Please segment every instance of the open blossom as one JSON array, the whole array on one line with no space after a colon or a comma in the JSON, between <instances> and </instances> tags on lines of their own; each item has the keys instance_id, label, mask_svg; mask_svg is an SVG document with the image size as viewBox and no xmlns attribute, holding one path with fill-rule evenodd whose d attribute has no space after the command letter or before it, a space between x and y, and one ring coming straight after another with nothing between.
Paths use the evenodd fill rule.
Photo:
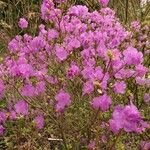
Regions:
<instances>
[{"instance_id":1,"label":"open blossom","mask_svg":"<svg viewBox=\"0 0 150 150\"><path fill-rule=\"evenodd\" d=\"M111 104L111 98L105 94L104 95L97 97L96 97L92 100L91 104L94 109L99 109L103 111L107 111L109 108Z\"/></svg>"},{"instance_id":2,"label":"open blossom","mask_svg":"<svg viewBox=\"0 0 150 150\"><path fill-rule=\"evenodd\" d=\"M124 59L125 63L128 65L140 65L138 64L142 63L143 59L143 54L142 53L137 51L138 50L132 47L128 47L127 49L123 51Z\"/></svg>"},{"instance_id":3,"label":"open blossom","mask_svg":"<svg viewBox=\"0 0 150 150\"><path fill-rule=\"evenodd\" d=\"M27 28L28 27L28 23L25 18L20 18L19 23L18 24L21 29Z\"/></svg>"},{"instance_id":4,"label":"open blossom","mask_svg":"<svg viewBox=\"0 0 150 150\"><path fill-rule=\"evenodd\" d=\"M94 91L94 85L92 81L88 81L84 83L83 88L83 95L88 94L89 94Z\"/></svg>"},{"instance_id":5,"label":"open blossom","mask_svg":"<svg viewBox=\"0 0 150 150\"><path fill-rule=\"evenodd\" d=\"M79 68L74 62L72 62L70 67L67 72L67 75L68 79L72 79L74 77L79 74L80 69Z\"/></svg>"},{"instance_id":6,"label":"open blossom","mask_svg":"<svg viewBox=\"0 0 150 150\"><path fill-rule=\"evenodd\" d=\"M112 117L113 115L113 118L109 120L110 127L111 131L112 131L117 134L120 130L120 129L124 129L127 132L133 132L140 133L144 131L148 126L148 124L142 120L140 113L136 107L135 105L131 104L124 107L122 106L116 106L115 110L114 111Z\"/></svg>"},{"instance_id":7,"label":"open blossom","mask_svg":"<svg viewBox=\"0 0 150 150\"><path fill-rule=\"evenodd\" d=\"M115 92L115 93L124 94L125 93L126 85L124 81L120 81L122 82L117 82L115 83L113 88Z\"/></svg>"},{"instance_id":8,"label":"open blossom","mask_svg":"<svg viewBox=\"0 0 150 150\"><path fill-rule=\"evenodd\" d=\"M38 115L40 116L35 117L34 121L36 125L36 126L38 129L42 129L44 127L45 123L43 115Z\"/></svg>"},{"instance_id":9,"label":"open blossom","mask_svg":"<svg viewBox=\"0 0 150 150\"><path fill-rule=\"evenodd\" d=\"M21 88L20 92L23 96L27 96L32 97L36 95L35 91L36 93L35 89L36 90L34 86L30 84L26 84Z\"/></svg>"},{"instance_id":10,"label":"open blossom","mask_svg":"<svg viewBox=\"0 0 150 150\"><path fill-rule=\"evenodd\" d=\"M136 72L136 75L140 77L142 77L146 74L148 70L145 66L141 65L137 65L135 68Z\"/></svg>"},{"instance_id":11,"label":"open blossom","mask_svg":"<svg viewBox=\"0 0 150 150\"><path fill-rule=\"evenodd\" d=\"M28 113L28 107L29 107L27 103L23 100L19 100L15 105L14 107L15 107L16 114L17 113L21 115L27 115Z\"/></svg>"},{"instance_id":12,"label":"open blossom","mask_svg":"<svg viewBox=\"0 0 150 150\"><path fill-rule=\"evenodd\" d=\"M55 97L57 103L56 104L56 111L58 112L62 112L65 108L65 107L70 105L71 103L70 95L63 90L60 90Z\"/></svg>"},{"instance_id":13,"label":"open blossom","mask_svg":"<svg viewBox=\"0 0 150 150\"><path fill-rule=\"evenodd\" d=\"M67 51L62 47L57 45L56 48L56 55L59 60L62 61L66 59L68 55Z\"/></svg>"},{"instance_id":14,"label":"open blossom","mask_svg":"<svg viewBox=\"0 0 150 150\"><path fill-rule=\"evenodd\" d=\"M31 65L29 64L20 64L18 67L19 71L22 76L23 77L28 78L26 77L31 77L29 76L33 74L33 69Z\"/></svg>"}]
</instances>

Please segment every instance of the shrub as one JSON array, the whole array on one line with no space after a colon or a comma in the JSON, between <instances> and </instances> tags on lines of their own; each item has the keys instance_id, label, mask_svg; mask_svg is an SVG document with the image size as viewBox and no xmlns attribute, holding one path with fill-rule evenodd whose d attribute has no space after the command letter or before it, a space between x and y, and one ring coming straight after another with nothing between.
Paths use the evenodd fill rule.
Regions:
<instances>
[{"instance_id":1,"label":"shrub","mask_svg":"<svg viewBox=\"0 0 150 150\"><path fill-rule=\"evenodd\" d=\"M0 133L4 139L8 138L9 140L13 139L12 144L16 146L21 147L23 141L30 143L29 149L47 148L45 144L48 137L62 138L64 149L72 149L75 147L78 149L109 149L138 148L141 142L146 144L149 137L148 131L149 125L149 93L150 83L148 65L149 67L149 45L148 36L149 26L141 27L138 21L133 22L127 31L115 16L115 12L106 6L107 2L102 1L104 7L97 11L90 12L86 6L76 5L69 8L68 10L64 9L66 1L56 1L58 8L52 0L44 0L41 6L41 18L45 21L45 25L40 23L38 35L32 36L27 33L23 35L18 35L10 41L8 46L9 52L0 65L0 74L1 78L0 83L1 110L0 115ZM27 19L21 18L19 24L22 29L27 28L28 24ZM6 142L7 146L11 147L10 143Z\"/></svg>"}]
</instances>

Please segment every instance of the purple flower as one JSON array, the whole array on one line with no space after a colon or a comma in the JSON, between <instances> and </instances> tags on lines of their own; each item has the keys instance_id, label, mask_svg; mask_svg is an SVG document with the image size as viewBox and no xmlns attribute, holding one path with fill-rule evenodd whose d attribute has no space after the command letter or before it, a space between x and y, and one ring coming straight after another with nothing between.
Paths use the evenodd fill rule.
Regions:
<instances>
[{"instance_id":1,"label":"purple flower","mask_svg":"<svg viewBox=\"0 0 150 150\"><path fill-rule=\"evenodd\" d=\"M19 71L23 77L27 78L31 76L33 73L33 69L31 65L29 64L20 64L18 67Z\"/></svg>"},{"instance_id":2,"label":"purple flower","mask_svg":"<svg viewBox=\"0 0 150 150\"><path fill-rule=\"evenodd\" d=\"M5 129L1 124L0 126L0 135L3 135L5 130Z\"/></svg>"},{"instance_id":3,"label":"purple flower","mask_svg":"<svg viewBox=\"0 0 150 150\"><path fill-rule=\"evenodd\" d=\"M57 45L56 48L56 55L59 60L62 61L66 59L68 55L67 51L62 47Z\"/></svg>"},{"instance_id":4,"label":"purple flower","mask_svg":"<svg viewBox=\"0 0 150 150\"><path fill-rule=\"evenodd\" d=\"M55 29L49 29L48 32L48 39L50 42L53 38L54 39L58 38L59 34Z\"/></svg>"},{"instance_id":5,"label":"purple flower","mask_svg":"<svg viewBox=\"0 0 150 150\"><path fill-rule=\"evenodd\" d=\"M45 82L43 81L39 82L38 82L37 86L36 84L36 90L35 88L36 92L37 95L44 92L45 90Z\"/></svg>"},{"instance_id":6,"label":"purple flower","mask_svg":"<svg viewBox=\"0 0 150 150\"><path fill-rule=\"evenodd\" d=\"M122 82L117 82L115 83L113 88L115 92L115 93L124 94L125 93L126 85L124 81L120 81Z\"/></svg>"},{"instance_id":7,"label":"purple flower","mask_svg":"<svg viewBox=\"0 0 150 150\"><path fill-rule=\"evenodd\" d=\"M57 101L56 108L56 112L62 112L65 108L65 107L70 105L71 103L70 95L64 91L62 90L60 90L55 97L56 101Z\"/></svg>"},{"instance_id":8,"label":"purple flower","mask_svg":"<svg viewBox=\"0 0 150 150\"><path fill-rule=\"evenodd\" d=\"M91 104L94 109L101 109L103 111L107 111L109 108L112 102L111 103L111 98L105 94L104 95L97 97L96 97L92 100Z\"/></svg>"},{"instance_id":9,"label":"purple flower","mask_svg":"<svg viewBox=\"0 0 150 150\"><path fill-rule=\"evenodd\" d=\"M99 4L100 2L103 6L107 6L109 2L109 0L99 0Z\"/></svg>"},{"instance_id":10,"label":"purple flower","mask_svg":"<svg viewBox=\"0 0 150 150\"><path fill-rule=\"evenodd\" d=\"M122 106L117 106L114 111L113 114L113 118L109 120L110 130L114 132L116 134L121 130L119 129L123 129L127 132L133 132L140 133L146 129L144 128L148 128L150 126L147 123L142 120L140 113L136 107L135 105L131 104L124 107Z\"/></svg>"},{"instance_id":11,"label":"purple flower","mask_svg":"<svg viewBox=\"0 0 150 150\"><path fill-rule=\"evenodd\" d=\"M35 87L30 84L25 84L21 89L21 91L20 91L23 96L27 96L31 97L35 96L36 92L35 94Z\"/></svg>"},{"instance_id":12,"label":"purple flower","mask_svg":"<svg viewBox=\"0 0 150 150\"><path fill-rule=\"evenodd\" d=\"M21 100L17 102L14 107L15 107L16 114L17 113L21 115L28 115L28 104L23 100Z\"/></svg>"},{"instance_id":13,"label":"purple flower","mask_svg":"<svg viewBox=\"0 0 150 150\"><path fill-rule=\"evenodd\" d=\"M140 22L136 21L132 21L134 22L131 22L131 26L134 30L139 31L141 27Z\"/></svg>"},{"instance_id":14,"label":"purple flower","mask_svg":"<svg viewBox=\"0 0 150 150\"><path fill-rule=\"evenodd\" d=\"M20 19L18 23L19 27L22 29L23 29L28 27L28 23L25 18L20 18Z\"/></svg>"},{"instance_id":15,"label":"purple flower","mask_svg":"<svg viewBox=\"0 0 150 150\"><path fill-rule=\"evenodd\" d=\"M127 49L123 51L124 59L125 63L128 65L140 65L138 64L142 63L143 59L143 54L142 53L137 51L138 50L132 47L128 47Z\"/></svg>"},{"instance_id":16,"label":"purple flower","mask_svg":"<svg viewBox=\"0 0 150 150\"><path fill-rule=\"evenodd\" d=\"M150 103L150 94L149 93L145 93L144 96L144 102L146 103Z\"/></svg>"},{"instance_id":17,"label":"purple flower","mask_svg":"<svg viewBox=\"0 0 150 150\"><path fill-rule=\"evenodd\" d=\"M78 66L73 62L72 61L70 68L68 70L67 75L68 79L71 79L77 75L78 75L80 70Z\"/></svg>"},{"instance_id":18,"label":"purple flower","mask_svg":"<svg viewBox=\"0 0 150 150\"><path fill-rule=\"evenodd\" d=\"M45 124L43 115L38 115L40 116L37 116L34 120L35 123L37 128L40 129L42 129L43 128Z\"/></svg>"},{"instance_id":19,"label":"purple flower","mask_svg":"<svg viewBox=\"0 0 150 150\"><path fill-rule=\"evenodd\" d=\"M10 111L10 116L8 117L12 120L16 119L17 117L17 115L15 111Z\"/></svg>"},{"instance_id":20,"label":"purple flower","mask_svg":"<svg viewBox=\"0 0 150 150\"><path fill-rule=\"evenodd\" d=\"M96 145L96 142L94 141L90 141L90 142L87 147L88 147L88 150L94 150Z\"/></svg>"},{"instance_id":21,"label":"purple flower","mask_svg":"<svg viewBox=\"0 0 150 150\"><path fill-rule=\"evenodd\" d=\"M6 113L2 111L0 111L0 123L4 123L6 121L7 117L6 118Z\"/></svg>"},{"instance_id":22,"label":"purple flower","mask_svg":"<svg viewBox=\"0 0 150 150\"><path fill-rule=\"evenodd\" d=\"M43 38L39 36L35 37L34 37L30 44L30 48L31 47L33 51L38 51L44 48L46 44L46 43L44 39L45 38Z\"/></svg>"},{"instance_id":23,"label":"purple flower","mask_svg":"<svg viewBox=\"0 0 150 150\"><path fill-rule=\"evenodd\" d=\"M94 91L94 85L92 81L86 81L88 82L84 83L83 88L83 95L88 94L89 94Z\"/></svg>"},{"instance_id":24,"label":"purple flower","mask_svg":"<svg viewBox=\"0 0 150 150\"><path fill-rule=\"evenodd\" d=\"M135 67L136 73L137 76L142 77L146 74L148 70L145 66L141 65L139 65Z\"/></svg>"}]
</instances>

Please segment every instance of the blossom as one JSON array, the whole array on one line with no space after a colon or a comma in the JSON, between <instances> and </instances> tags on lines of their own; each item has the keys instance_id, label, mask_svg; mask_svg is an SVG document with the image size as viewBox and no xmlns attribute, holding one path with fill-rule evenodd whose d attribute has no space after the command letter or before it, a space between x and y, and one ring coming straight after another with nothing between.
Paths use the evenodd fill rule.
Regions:
<instances>
[{"instance_id":1,"label":"blossom","mask_svg":"<svg viewBox=\"0 0 150 150\"><path fill-rule=\"evenodd\" d=\"M71 103L70 95L63 90L61 90L56 94L55 98L57 103L56 106L56 111L58 112L62 112L65 108L65 107L70 105Z\"/></svg>"},{"instance_id":2,"label":"blossom","mask_svg":"<svg viewBox=\"0 0 150 150\"><path fill-rule=\"evenodd\" d=\"M90 142L87 147L88 147L88 150L94 150L96 145L96 142L94 141L90 141Z\"/></svg>"},{"instance_id":3,"label":"blossom","mask_svg":"<svg viewBox=\"0 0 150 150\"><path fill-rule=\"evenodd\" d=\"M120 81L122 82L116 82L113 87L114 91L116 92L114 93L124 94L125 93L126 85L124 81Z\"/></svg>"},{"instance_id":4,"label":"blossom","mask_svg":"<svg viewBox=\"0 0 150 150\"><path fill-rule=\"evenodd\" d=\"M43 81L39 81L41 82L38 82L36 86L35 91L37 95L44 92L45 90L45 82Z\"/></svg>"},{"instance_id":5,"label":"blossom","mask_svg":"<svg viewBox=\"0 0 150 150\"><path fill-rule=\"evenodd\" d=\"M33 73L33 69L31 65L29 64L20 64L18 67L19 71L22 76L26 78L31 76Z\"/></svg>"},{"instance_id":6,"label":"blossom","mask_svg":"<svg viewBox=\"0 0 150 150\"><path fill-rule=\"evenodd\" d=\"M109 108L111 104L111 98L105 94L104 95L97 97L96 97L92 100L91 104L94 109L101 109L103 111L107 111Z\"/></svg>"},{"instance_id":7,"label":"blossom","mask_svg":"<svg viewBox=\"0 0 150 150\"><path fill-rule=\"evenodd\" d=\"M45 124L43 115L38 115L40 116L35 117L34 121L36 125L36 126L38 129L42 129L44 127L44 123Z\"/></svg>"},{"instance_id":8,"label":"blossom","mask_svg":"<svg viewBox=\"0 0 150 150\"><path fill-rule=\"evenodd\" d=\"M109 0L99 0L99 4L100 2L103 6L107 6L109 2Z\"/></svg>"},{"instance_id":9,"label":"blossom","mask_svg":"<svg viewBox=\"0 0 150 150\"><path fill-rule=\"evenodd\" d=\"M80 69L79 68L76 64L77 63L72 62L70 67L67 72L67 75L68 79L71 79L79 74Z\"/></svg>"},{"instance_id":10,"label":"blossom","mask_svg":"<svg viewBox=\"0 0 150 150\"><path fill-rule=\"evenodd\" d=\"M19 27L22 29L23 29L28 27L28 23L25 18L20 18L20 19L18 23Z\"/></svg>"},{"instance_id":11,"label":"blossom","mask_svg":"<svg viewBox=\"0 0 150 150\"><path fill-rule=\"evenodd\" d=\"M148 124L142 120L140 113L136 107L135 105L131 104L124 107L122 106L116 106L112 116L113 116L113 118L109 120L110 128L110 130L114 132L116 134L121 130L119 129L123 129L127 132L134 132L139 133L143 132L147 127L148 129Z\"/></svg>"},{"instance_id":12,"label":"blossom","mask_svg":"<svg viewBox=\"0 0 150 150\"><path fill-rule=\"evenodd\" d=\"M16 114L17 113L21 115L27 115L28 113L28 106L29 108L28 104L28 102L27 104L24 100L20 100L15 104L14 108L15 107Z\"/></svg>"},{"instance_id":13,"label":"blossom","mask_svg":"<svg viewBox=\"0 0 150 150\"><path fill-rule=\"evenodd\" d=\"M144 102L146 103L150 103L150 94L149 93L145 93L144 96Z\"/></svg>"},{"instance_id":14,"label":"blossom","mask_svg":"<svg viewBox=\"0 0 150 150\"><path fill-rule=\"evenodd\" d=\"M17 117L17 116L16 112L12 110L13 111L10 111L9 119L10 118L12 120L16 119Z\"/></svg>"},{"instance_id":15,"label":"blossom","mask_svg":"<svg viewBox=\"0 0 150 150\"><path fill-rule=\"evenodd\" d=\"M94 85L92 81L86 81L88 82L84 83L83 88L83 95L88 94L89 94L94 91Z\"/></svg>"},{"instance_id":16,"label":"blossom","mask_svg":"<svg viewBox=\"0 0 150 150\"><path fill-rule=\"evenodd\" d=\"M141 23L137 21L133 21L132 23L131 21L131 26L134 30L139 31L141 27L140 24Z\"/></svg>"},{"instance_id":17,"label":"blossom","mask_svg":"<svg viewBox=\"0 0 150 150\"><path fill-rule=\"evenodd\" d=\"M132 47L128 47L127 49L123 51L124 59L125 63L128 65L140 65L138 64L142 63L143 59L143 54L142 53L137 51L138 50Z\"/></svg>"},{"instance_id":18,"label":"blossom","mask_svg":"<svg viewBox=\"0 0 150 150\"><path fill-rule=\"evenodd\" d=\"M0 123L4 123L6 121L7 117L6 118L6 113L2 111L0 111Z\"/></svg>"},{"instance_id":19,"label":"blossom","mask_svg":"<svg viewBox=\"0 0 150 150\"><path fill-rule=\"evenodd\" d=\"M38 51L44 48L46 44L45 40L43 40L45 39L39 36L38 36L36 37L35 37L31 40L30 45L31 49L34 51Z\"/></svg>"},{"instance_id":20,"label":"blossom","mask_svg":"<svg viewBox=\"0 0 150 150\"><path fill-rule=\"evenodd\" d=\"M135 68L137 77L138 76L141 77L145 75L147 73L148 69L144 66L140 64L139 66L138 64Z\"/></svg>"},{"instance_id":21,"label":"blossom","mask_svg":"<svg viewBox=\"0 0 150 150\"><path fill-rule=\"evenodd\" d=\"M27 96L32 97L36 95L36 94L35 91L36 93L35 89L36 91L35 87L30 84L26 84L21 88L20 92L23 96Z\"/></svg>"},{"instance_id":22,"label":"blossom","mask_svg":"<svg viewBox=\"0 0 150 150\"><path fill-rule=\"evenodd\" d=\"M59 60L62 61L66 59L68 55L67 51L62 47L57 45L56 48L56 55Z\"/></svg>"}]
</instances>

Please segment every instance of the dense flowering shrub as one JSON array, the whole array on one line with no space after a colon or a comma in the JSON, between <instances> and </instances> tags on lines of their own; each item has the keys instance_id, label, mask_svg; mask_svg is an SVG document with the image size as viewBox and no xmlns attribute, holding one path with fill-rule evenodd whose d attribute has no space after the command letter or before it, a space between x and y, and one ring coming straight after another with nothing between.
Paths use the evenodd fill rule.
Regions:
<instances>
[{"instance_id":1,"label":"dense flowering shrub","mask_svg":"<svg viewBox=\"0 0 150 150\"><path fill-rule=\"evenodd\" d=\"M50 0L43 0L41 7L41 18L45 21L45 25L43 24L39 25L39 33L35 37L28 34L18 35L11 40L8 46L9 53L0 65L0 98L5 104L0 113L0 135L4 136L8 136L10 131L12 135L24 131L25 137L31 132L31 137L35 138L32 132L40 132L42 138L53 135L57 138L62 138L64 143L65 149L72 149L75 144L79 145L79 149L83 148L92 149L109 149L119 146L115 143L119 136L125 139L120 139L120 143L130 148L130 139L126 137L132 132L137 137L139 148L141 140L145 142L148 140L149 122L148 118L150 113L148 109L150 100L149 90L150 86L149 72L148 68L149 64L149 43L147 35L148 25L142 28L137 21L132 23L130 28L127 31L115 16L115 12L107 7L108 1L101 0L100 3L105 7L97 11L90 12L86 6L71 6L68 10L62 9L66 1L55 1L60 8L55 6L54 2ZM19 22L19 27L23 29L27 27L28 23L25 19L21 18ZM12 128L8 133L8 125L14 123ZM28 128L29 131L24 130Z\"/></svg>"}]
</instances>

